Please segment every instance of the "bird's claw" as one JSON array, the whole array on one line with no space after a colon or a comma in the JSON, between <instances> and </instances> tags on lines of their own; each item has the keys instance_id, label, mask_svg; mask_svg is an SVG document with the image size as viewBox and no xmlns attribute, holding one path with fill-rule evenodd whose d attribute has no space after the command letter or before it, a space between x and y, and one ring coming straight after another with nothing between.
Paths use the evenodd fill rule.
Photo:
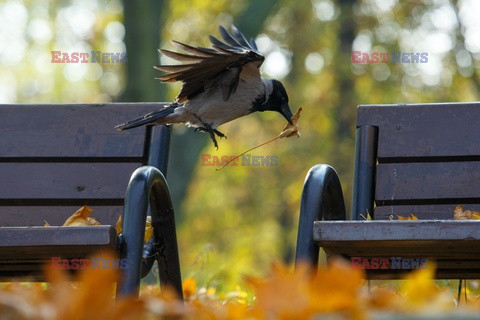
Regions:
<instances>
[{"instance_id":1,"label":"bird's claw","mask_svg":"<svg viewBox=\"0 0 480 320\"><path fill-rule=\"evenodd\" d=\"M205 123L202 124L206 127L199 127L195 128L195 132L199 131L202 132L206 132L209 134L212 141L216 149L218 150L218 143L216 139L215 134L221 138L226 138L226 136L224 134L217 130L212 128L209 124Z\"/></svg>"},{"instance_id":2,"label":"bird's claw","mask_svg":"<svg viewBox=\"0 0 480 320\"><path fill-rule=\"evenodd\" d=\"M213 129L213 131L218 137L227 139L227 136L225 135L221 132L215 129Z\"/></svg>"}]
</instances>

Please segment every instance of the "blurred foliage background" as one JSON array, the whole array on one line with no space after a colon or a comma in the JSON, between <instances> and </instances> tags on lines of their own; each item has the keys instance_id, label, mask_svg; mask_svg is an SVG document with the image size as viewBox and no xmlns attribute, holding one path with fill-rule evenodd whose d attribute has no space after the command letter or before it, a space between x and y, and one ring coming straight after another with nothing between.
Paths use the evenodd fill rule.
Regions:
<instances>
[{"instance_id":1,"label":"blurred foliage background","mask_svg":"<svg viewBox=\"0 0 480 320\"><path fill-rule=\"evenodd\" d=\"M0 103L54 103L128 101L171 101L180 88L179 84L163 85L152 78L159 75L151 66L172 61L158 55L157 48L173 48L169 42L173 39L194 45L209 46L207 34L218 35L217 26L235 24L249 37L255 37L259 47L267 58L262 68L265 76L282 80L288 89L292 110L303 107L300 139L283 139L254 151L252 155L279 156L279 165L268 167L228 167L220 171L201 165L201 154L234 155L277 135L286 124L279 114L255 114L225 125L221 129L229 140L221 140L218 152L210 142L208 136L181 126L175 127L171 146L168 179L172 191L178 219L180 254L184 277L195 276L200 285L216 285L232 291L245 274L262 275L273 261L293 259L302 184L308 169L316 163L329 163L340 173L348 208L350 203L353 165L356 104L467 101L479 100L480 90L480 2L473 0L409 0L310 0L181 1L165 0L128 1L110 0L0 0ZM82 64L50 63L52 50L67 52L128 52L128 63ZM351 64L351 50L367 52L428 52L428 63L389 63Z\"/></svg>"}]
</instances>

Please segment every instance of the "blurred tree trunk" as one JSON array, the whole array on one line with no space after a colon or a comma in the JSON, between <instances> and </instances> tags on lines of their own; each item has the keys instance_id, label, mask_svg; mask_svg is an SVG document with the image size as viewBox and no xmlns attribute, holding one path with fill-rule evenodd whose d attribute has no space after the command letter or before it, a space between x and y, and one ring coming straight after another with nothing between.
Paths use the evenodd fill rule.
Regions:
<instances>
[{"instance_id":1,"label":"blurred tree trunk","mask_svg":"<svg viewBox=\"0 0 480 320\"><path fill-rule=\"evenodd\" d=\"M181 133L175 134L172 137L169 166L169 181L173 181L169 185L172 192L172 198L175 208L180 209L181 202L184 197L193 174L194 168L199 162L200 153L211 140L207 134L196 133L191 130L186 130ZM275 8L275 5L280 1L276 0L269 0L261 1L251 0L245 10L239 16L235 18L235 23L240 30L244 33L247 38L254 37L262 30L265 21ZM226 143L231 143L228 139Z\"/></svg>"},{"instance_id":2,"label":"blurred tree trunk","mask_svg":"<svg viewBox=\"0 0 480 320\"><path fill-rule=\"evenodd\" d=\"M353 14L353 6L357 0L341 0L338 2L340 13L339 18L338 41L338 47L335 62L334 60L336 80L339 92L337 106L334 110L333 118L336 125L336 141L338 153L335 156L335 166L339 172L352 173L348 175L353 178L353 173L352 160L354 155L350 153L354 148L354 141L351 135L355 136L356 111L356 107L359 103L355 90L355 86L354 75L351 70L351 54L353 42L355 38L355 22ZM351 200L351 192L346 192L345 197L348 212ZM350 191L352 183L349 178L349 181L342 181L345 193L345 188Z\"/></svg>"},{"instance_id":3,"label":"blurred tree trunk","mask_svg":"<svg viewBox=\"0 0 480 320\"><path fill-rule=\"evenodd\" d=\"M470 61L474 61L473 54L466 48L465 43L465 37L463 33L466 28L463 23L462 19L460 17L459 12L460 8L459 7L458 0L453 0L452 7L455 13L458 25L456 30L457 32L456 36L457 40L457 44L455 49L456 53L465 50L470 57ZM476 68L472 65L474 71L470 79L476 90L477 96L480 94L480 76L475 72Z\"/></svg>"},{"instance_id":4,"label":"blurred tree trunk","mask_svg":"<svg viewBox=\"0 0 480 320\"><path fill-rule=\"evenodd\" d=\"M140 1L124 0L124 13L125 41L128 57L126 81L126 88L120 100L127 102L147 102L164 101L166 98L166 88L153 79L156 75L153 66L158 64L158 50L160 42L160 31L163 26L162 11L166 11L166 1L162 0L150 0Z\"/></svg>"}]
</instances>

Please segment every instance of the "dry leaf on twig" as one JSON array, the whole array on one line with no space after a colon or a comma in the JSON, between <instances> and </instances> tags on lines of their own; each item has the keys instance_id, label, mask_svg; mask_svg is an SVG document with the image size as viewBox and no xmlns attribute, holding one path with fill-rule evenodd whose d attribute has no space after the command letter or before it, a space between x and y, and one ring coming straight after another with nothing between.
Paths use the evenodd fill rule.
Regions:
<instances>
[{"instance_id":1,"label":"dry leaf on twig","mask_svg":"<svg viewBox=\"0 0 480 320\"><path fill-rule=\"evenodd\" d=\"M238 155L239 156L234 157L224 164L219 168L216 169L217 171L222 169L232 162L248 152L270 143L278 139L284 138L288 138L292 136L295 136L300 137L298 122L302 108L299 108L297 111L291 118L293 124L288 124L278 136L261 144L247 150Z\"/></svg>"}]
</instances>

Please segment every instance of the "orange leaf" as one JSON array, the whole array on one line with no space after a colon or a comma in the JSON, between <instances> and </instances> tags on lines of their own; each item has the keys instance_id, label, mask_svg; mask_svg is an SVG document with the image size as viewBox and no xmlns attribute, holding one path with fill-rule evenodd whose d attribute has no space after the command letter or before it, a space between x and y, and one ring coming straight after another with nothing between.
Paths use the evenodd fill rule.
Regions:
<instances>
[{"instance_id":1,"label":"orange leaf","mask_svg":"<svg viewBox=\"0 0 480 320\"><path fill-rule=\"evenodd\" d=\"M271 277L264 280L251 278L246 280L254 287L256 294L256 303L252 309L253 316L262 319L312 319L324 313L331 312L349 313L349 319L363 319L364 313L359 298L359 291L364 281L364 276L362 271L351 267L348 263L334 259L327 269L320 270L315 274L308 264L299 264L293 274L286 266L274 264Z\"/></svg>"},{"instance_id":2,"label":"orange leaf","mask_svg":"<svg viewBox=\"0 0 480 320\"><path fill-rule=\"evenodd\" d=\"M153 227L152 223L151 218L150 216L147 216L145 227L144 242L147 243L150 241L153 236ZM122 231L122 216L120 215L116 223L116 231L117 235L121 233Z\"/></svg>"},{"instance_id":3,"label":"orange leaf","mask_svg":"<svg viewBox=\"0 0 480 320\"><path fill-rule=\"evenodd\" d=\"M196 292L196 282L194 278L193 277L189 277L183 281L182 288L183 286L183 294L186 299L191 298Z\"/></svg>"},{"instance_id":4,"label":"orange leaf","mask_svg":"<svg viewBox=\"0 0 480 320\"><path fill-rule=\"evenodd\" d=\"M436 267L433 262L429 261L428 264L428 268L416 270L410 273L405 277L405 281L402 281L400 291L404 296L406 300L406 309L415 310L435 310L439 311L454 308L454 301L448 291L448 287L446 290L439 290L433 281Z\"/></svg>"},{"instance_id":5,"label":"orange leaf","mask_svg":"<svg viewBox=\"0 0 480 320\"><path fill-rule=\"evenodd\" d=\"M67 219L63 225L64 226L82 226L99 225L102 224L93 218L89 217L90 215L93 211L90 207L86 206L84 206L79 209Z\"/></svg>"},{"instance_id":6,"label":"orange leaf","mask_svg":"<svg viewBox=\"0 0 480 320\"><path fill-rule=\"evenodd\" d=\"M297 123L300 117L300 114L302 110L301 106L297 111L291 118L293 124L288 123L287 125L283 130L278 136L278 138L290 137L295 135L300 138L299 127Z\"/></svg>"},{"instance_id":7,"label":"orange leaf","mask_svg":"<svg viewBox=\"0 0 480 320\"><path fill-rule=\"evenodd\" d=\"M80 271L73 280L64 270L59 269L47 268L46 277L47 281L51 282L48 298L55 315L55 319L71 319L75 320L88 319L127 319L142 318L145 313L145 309L142 302L132 298L122 298L116 301L114 300L115 290L115 284L120 278L120 269L113 267L109 264L107 268L103 261L110 261L118 258L115 254L109 251L105 251L94 255L95 259L99 259L102 261L101 268L91 266ZM69 282L75 281L75 285Z\"/></svg>"},{"instance_id":8,"label":"orange leaf","mask_svg":"<svg viewBox=\"0 0 480 320\"><path fill-rule=\"evenodd\" d=\"M364 282L365 276L362 269L353 269L350 264L342 260L338 259L332 261L327 269L318 271L312 282L310 283L311 289L312 304L317 312L331 312L348 311L354 314L358 313L360 305L358 299L360 287Z\"/></svg>"},{"instance_id":9,"label":"orange leaf","mask_svg":"<svg viewBox=\"0 0 480 320\"><path fill-rule=\"evenodd\" d=\"M453 219L456 220L480 220L480 212L472 211L468 210L464 210L463 206L462 205L458 205L454 210L454 215Z\"/></svg>"},{"instance_id":10,"label":"orange leaf","mask_svg":"<svg viewBox=\"0 0 480 320\"><path fill-rule=\"evenodd\" d=\"M150 216L147 216L147 218L145 228L144 238L144 242L147 243L150 241L153 236L153 228L152 221Z\"/></svg>"},{"instance_id":11,"label":"orange leaf","mask_svg":"<svg viewBox=\"0 0 480 320\"><path fill-rule=\"evenodd\" d=\"M313 314L310 309L309 285L308 284L311 277L311 271L308 265L304 264L298 266L295 273L291 272L288 267L278 264L274 264L272 268L272 272L270 277L264 280L253 278L247 278L247 282L252 285L256 292L256 303L252 311L257 318L264 319L307 319L312 318Z\"/></svg>"},{"instance_id":12,"label":"orange leaf","mask_svg":"<svg viewBox=\"0 0 480 320\"><path fill-rule=\"evenodd\" d=\"M122 216L121 214L118 218L117 222L116 223L116 232L118 236L122 231Z\"/></svg>"},{"instance_id":13,"label":"orange leaf","mask_svg":"<svg viewBox=\"0 0 480 320\"><path fill-rule=\"evenodd\" d=\"M405 217L398 215L397 214L397 219L400 220L418 220L418 219L414 214L410 214L412 215Z\"/></svg>"}]
</instances>

